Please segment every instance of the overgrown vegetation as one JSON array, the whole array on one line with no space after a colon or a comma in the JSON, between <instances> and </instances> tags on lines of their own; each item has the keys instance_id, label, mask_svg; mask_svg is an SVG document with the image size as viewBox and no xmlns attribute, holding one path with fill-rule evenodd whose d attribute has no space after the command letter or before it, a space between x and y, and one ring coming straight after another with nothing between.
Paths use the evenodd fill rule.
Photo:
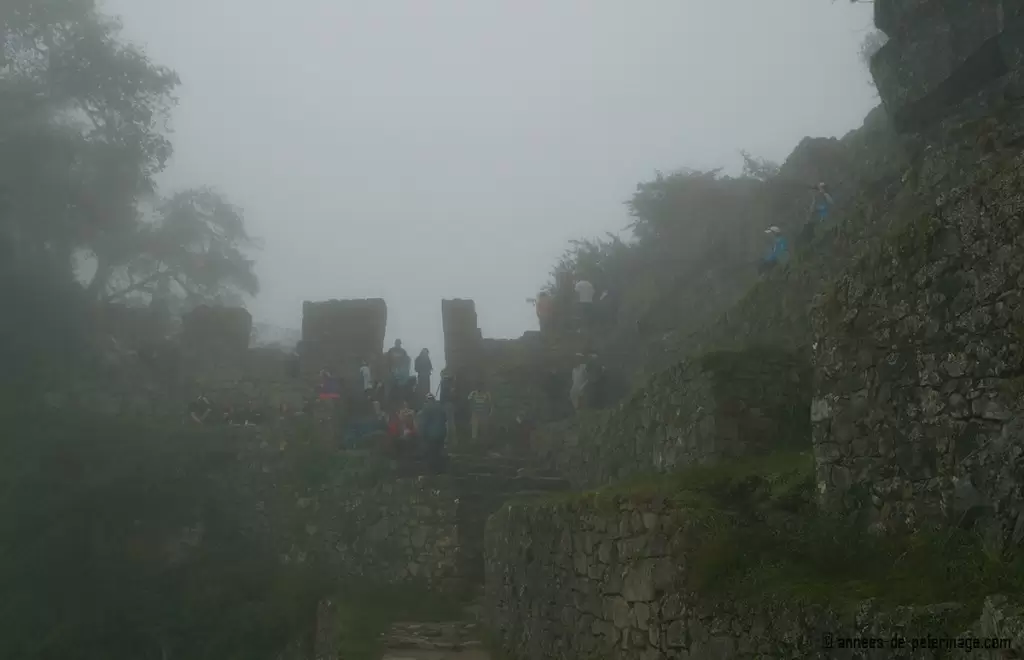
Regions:
<instances>
[{"instance_id":1,"label":"overgrown vegetation","mask_svg":"<svg viewBox=\"0 0 1024 660\"><path fill-rule=\"evenodd\" d=\"M79 415L44 416L26 413L16 419L8 417L0 467L0 555L0 582L3 593L0 656L14 658L152 659L175 658L272 658L308 621L317 599L333 585L315 568L283 567L268 541L253 524L254 508L231 478L238 448L215 434Z\"/></svg>"}]
</instances>

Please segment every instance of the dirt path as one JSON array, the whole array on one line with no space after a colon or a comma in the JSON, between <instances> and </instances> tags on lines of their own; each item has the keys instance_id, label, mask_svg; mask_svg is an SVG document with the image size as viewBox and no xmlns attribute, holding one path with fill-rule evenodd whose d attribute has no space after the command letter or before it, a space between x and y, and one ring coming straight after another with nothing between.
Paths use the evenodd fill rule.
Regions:
<instances>
[{"instance_id":1,"label":"dirt path","mask_svg":"<svg viewBox=\"0 0 1024 660\"><path fill-rule=\"evenodd\" d=\"M382 660L491 660L491 656L483 647L480 641L478 628L475 623L461 621L440 623L398 623L393 625L385 638L385 650Z\"/></svg>"}]
</instances>

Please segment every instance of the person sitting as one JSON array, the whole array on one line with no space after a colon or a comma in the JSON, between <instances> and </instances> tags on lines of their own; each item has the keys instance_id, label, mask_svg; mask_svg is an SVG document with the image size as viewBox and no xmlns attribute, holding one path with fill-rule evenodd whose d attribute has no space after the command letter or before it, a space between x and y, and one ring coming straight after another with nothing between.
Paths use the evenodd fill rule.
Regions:
<instances>
[{"instance_id":1,"label":"person sitting","mask_svg":"<svg viewBox=\"0 0 1024 660\"><path fill-rule=\"evenodd\" d=\"M398 416L400 424L400 437L404 440L410 440L415 438L417 434L415 420L415 413L407 402L403 402L401 407L398 412Z\"/></svg>"},{"instance_id":2,"label":"person sitting","mask_svg":"<svg viewBox=\"0 0 1024 660\"><path fill-rule=\"evenodd\" d=\"M194 399L188 406L189 417L197 424L204 424L211 413L213 408L209 400L202 393Z\"/></svg>"},{"instance_id":3,"label":"person sitting","mask_svg":"<svg viewBox=\"0 0 1024 660\"><path fill-rule=\"evenodd\" d=\"M319 398L322 400L340 399L340 385L337 379L326 369L322 369L320 372L321 381L319 389Z\"/></svg>"}]
</instances>

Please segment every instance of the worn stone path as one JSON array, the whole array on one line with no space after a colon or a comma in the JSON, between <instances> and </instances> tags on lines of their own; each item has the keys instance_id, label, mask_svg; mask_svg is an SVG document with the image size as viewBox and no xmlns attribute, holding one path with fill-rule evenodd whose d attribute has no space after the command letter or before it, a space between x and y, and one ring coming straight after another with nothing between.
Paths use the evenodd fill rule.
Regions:
<instances>
[{"instance_id":1,"label":"worn stone path","mask_svg":"<svg viewBox=\"0 0 1024 660\"><path fill-rule=\"evenodd\" d=\"M491 656L484 648L479 639L479 631L476 623L464 621L438 623L395 623L385 635L385 650L382 660L491 660Z\"/></svg>"}]
</instances>

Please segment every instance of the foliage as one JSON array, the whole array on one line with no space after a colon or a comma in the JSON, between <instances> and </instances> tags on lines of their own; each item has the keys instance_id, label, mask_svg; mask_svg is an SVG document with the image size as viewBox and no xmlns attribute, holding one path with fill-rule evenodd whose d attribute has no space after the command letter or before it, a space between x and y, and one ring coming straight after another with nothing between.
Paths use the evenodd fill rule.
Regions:
<instances>
[{"instance_id":1,"label":"foliage","mask_svg":"<svg viewBox=\"0 0 1024 660\"><path fill-rule=\"evenodd\" d=\"M748 233L751 215L756 215L756 196L762 186L778 174L779 165L741 151L745 169L740 177L722 176L720 169L706 171L685 169L669 174L656 172L654 180L639 183L633 196L626 202L632 221L628 226L633 240L626 241L611 232L602 239L581 239L572 241L552 271L548 291L554 290L560 274L568 273L591 280L598 289L622 284L646 271L657 270L678 274L701 261L735 256L736 246L744 243L743 234Z\"/></svg>"},{"instance_id":2,"label":"foliage","mask_svg":"<svg viewBox=\"0 0 1024 660\"><path fill-rule=\"evenodd\" d=\"M237 302L236 293L256 294L259 289L252 262L242 249L257 247L258 242L247 233L242 212L209 187L179 192L159 202L156 209L157 219L150 223L143 223L128 237L135 247L125 254L124 263L105 262L105 269L98 269L91 286L105 300L140 299L145 301L179 299L191 307L201 304L229 304Z\"/></svg>"},{"instance_id":3,"label":"foliage","mask_svg":"<svg viewBox=\"0 0 1024 660\"><path fill-rule=\"evenodd\" d=\"M551 273L551 279L546 288L547 292L554 293L558 283L567 275L572 279L586 279L600 289L614 282L620 281L630 267L634 253L634 244L625 242L618 236L609 232L605 238L572 240Z\"/></svg>"},{"instance_id":4,"label":"foliage","mask_svg":"<svg viewBox=\"0 0 1024 660\"><path fill-rule=\"evenodd\" d=\"M0 449L0 521L1 580L4 586L0 655L12 658L154 659L173 658L268 658L287 644L309 617L321 592L332 585L324 576L282 567L266 541L248 527L241 512L252 509L252 502L238 500L241 491L230 486L236 450L210 433L84 416L45 416L42 410L4 416L10 431ZM169 559L170 542L199 521L205 526L201 544L178 560Z\"/></svg>"},{"instance_id":5,"label":"foliage","mask_svg":"<svg viewBox=\"0 0 1024 660\"><path fill-rule=\"evenodd\" d=\"M154 177L163 170L172 151L166 127L179 77L170 69L153 63L142 51L120 39L120 22L99 12L90 0L15 0L0 13L0 142L0 254L18 254L18 281L46 270L54 281L75 279L76 255L93 255L97 270L87 290L92 298L109 296L112 280L121 279L134 294L143 292L138 279L150 277L154 286L177 283L178 292L204 301L219 300L231 292L254 293L257 289L251 263L241 253L255 245L244 229L241 212L208 189L189 191L159 201ZM174 253L172 274L156 277L155 259ZM185 229L191 230L192 243L176 244ZM145 221L147 206L156 209L157 221ZM204 246L203 258L184 258L199 251Z\"/></svg>"},{"instance_id":6,"label":"foliage","mask_svg":"<svg viewBox=\"0 0 1024 660\"><path fill-rule=\"evenodd\" d=\"M41 396L98 362L91 330L96 298L151 277L153 287L135 286L130 293L150 296L177 281L181 298L224 299L231 291L254 293L258 286L243 252L255 245L245 229L241 212L208 188L187 191L160 201L154 182L172 152L166 126L179 77L121 39L119 22L99 11L92 0L8 0L0 11L0 295L5 302L0 330L0 416L4 421L4 443L0 444L0 579L4 587L0 658L258 658L283 645L277 643L292 634L298 613L309 614L313 593L303 575L285 574L264 539L254 538L236 515L240 508L218 471L236 459L210 438L158 425L88 418L34 408ZM172 565L164 561L164 542L198 519L208 522L206 543L186 561ZM99 266L90 287L79 283L76 256L91 253Z\"/></svg>"},{"instance_id":7,"label":"foliage","mask_svg":"<svg viewBox=\"0 0 1024 660\"><path fill-rule=\"evenodd\" d=\"M779 164L764 158L752 156L748 151L741 151L740 153L744 163L742 171L742 176L764 182L771 180L778 176L781 168Z\"/></svg>"}]
</instances>

